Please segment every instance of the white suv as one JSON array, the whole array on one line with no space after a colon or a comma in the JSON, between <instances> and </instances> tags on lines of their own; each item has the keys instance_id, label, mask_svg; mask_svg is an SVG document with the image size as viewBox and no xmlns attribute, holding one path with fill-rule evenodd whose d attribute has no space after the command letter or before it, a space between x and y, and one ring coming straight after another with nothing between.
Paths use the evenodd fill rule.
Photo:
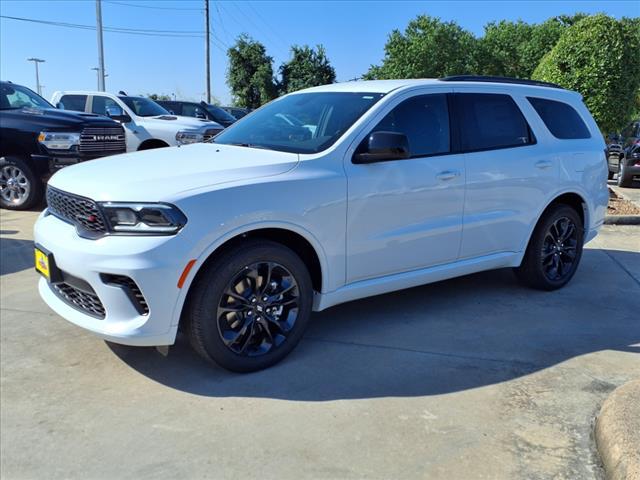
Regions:
<instances>
[{"instance_id":1,"label":"white suv","mask_svg":"<svg viewBox=\"0 0 640 480\"><path fill-rule=\"evenodd\" d=\"M225 128L213 121L173 115L161 106L149 98L132 96L121 94L117 95L105 92L69 91L57 91L52 96L51 103L59 109L81 111L108 116L122 124L125 129L127 152L207 141Z\"/></svg>"},{"instance_id":2,"label":"white suv","mask_svg":"<svg viewBox=\"0 0 640 480\"><path fill-rule=\"evenodd\" d=\"M35 225L37 269L43 274L39 286L40 295L56 313L112 342L133 345L173 345L179 327L202 356L232 371L252 371L270 366L288 354L301 338L312 313L351 300L490 269L512 267L525 284L548 291L564 286L576 272L584 244L598 234L608 202L603 136L577 93L547 84L463 77L438 80L397 80L341 83L304 90L277 99L219 134L212 142L139 153L90 162L61 170L49 180L48 206Z\"/></svg>"}]
</instances>

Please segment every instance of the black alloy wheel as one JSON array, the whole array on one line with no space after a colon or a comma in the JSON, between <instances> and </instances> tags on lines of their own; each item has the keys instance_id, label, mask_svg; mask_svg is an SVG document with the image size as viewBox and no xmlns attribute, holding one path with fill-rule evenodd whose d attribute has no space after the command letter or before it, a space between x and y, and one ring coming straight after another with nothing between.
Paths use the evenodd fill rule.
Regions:
<instances>
[{"instance_id":1,"label":"black alloy wheel","mask_svg":"<svg viewBox=\"0 0 640 480\"><path fill-rule=\"evenodd\" d=\"M231 351L239 355L250 356L264 355L282 345L294 327L298 316L299 306L299 292L298 285L294 277L284 266L274 262L259 262L245 267L235 275L224 290L217 309L217 321L218 331L223 342Z\"/></svg>"},{"instance_id":2,"label":"black alloy wheel","mask_svg":"<svg viewBox=\"0 0 640 480\"><path fill-rule=\"evenodd\" d=\"M202 357L229 370L239 372L252 372L272 366L290 353L301 339L311 316L313 293L311 277L305 264L295 252L283 245L269 240L256 238L246 240L204 265L191 286L187 302L183 312L183 318L192 346Z\"/></svg>"},{"instance_id":3,"label":"black alloy wheel","mask_svg":"<svg viewBox=\"0 0 640 480\"><path fill-rule=\"evenodd\" d=\"M514 271L519 280L530 287L543 290L554 290L562 287L569 282L577 270L582 254L584 239L584 229L582 219L576 210L571 206L564 204L557 204L549 207L539 220L531 236L520 267L515 268Z\"/></svg>"}]
</instances>

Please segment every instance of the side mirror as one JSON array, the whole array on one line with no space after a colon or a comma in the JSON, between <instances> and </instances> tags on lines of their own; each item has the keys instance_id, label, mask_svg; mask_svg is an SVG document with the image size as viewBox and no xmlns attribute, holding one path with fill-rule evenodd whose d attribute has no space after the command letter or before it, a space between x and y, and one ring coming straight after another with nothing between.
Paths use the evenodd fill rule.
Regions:
<instances>
[{"instance_id":1,"label":"side mirror","mask_svg":"<svg viewBox=\"0 0 640 480\"><path fill-rule=\"evenodd\" d=\"M407 136L401 133L382 131L378 131L370 134L362 143L354 155L352 160L354 164L365 164L386 161L406 159L410 157L409 142Z\"/></svg>"},{"instance_id":2,"label":"side mirror","mask_svg":"<svg viewBox=\"0 0 640 480\"><path fill-rule=\"evenodd\" d=\"M123 123L127 123L132 120L130 116L119 106L107 106L106 109L107 116L116 121Z\"/></svg>"},{"instance_id":3,"label":"side mirror","mask_svg":"<svg viewBox=\"0 0 640 480\"><path fill-rule=\"evenodd\" d=\"M201 112L196 112L195 117L199 119L206 119L206 115Z\"/></svg>"}]
</instances>

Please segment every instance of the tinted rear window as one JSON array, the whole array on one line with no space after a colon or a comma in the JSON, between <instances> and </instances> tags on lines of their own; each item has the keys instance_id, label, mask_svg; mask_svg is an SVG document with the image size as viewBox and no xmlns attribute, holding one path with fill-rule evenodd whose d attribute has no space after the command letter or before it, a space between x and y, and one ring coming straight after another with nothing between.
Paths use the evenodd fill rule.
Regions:
<instances>
[{"instance_id":1,"label":"tinted rear window","mask_svg":"<svg viewBox=\"0 0 640 480\"><path fill-rule=\"evenodd\" d=\"M87 98L87 95L65 95L61 97L59 102L58 107L65 110L80 111L84 111Z\"/></svg>"},{"instance_id":2,"label":"tinted rear window","mask_svg":"<svg viewBox=\"0 0 640 480\"><path fill-rule=\"evenodd\" d=\"M522 146L535 143L532 133L523 115L514 101L509 95L502 94L456 93L455 98L459 118L461 142L461 146L464 151L475 151Z\"/></svg>"},{"instance_id":3,"label":"tinted rear window","mask_svg":"<svg viewBox=\"0 0 640 480\"><path fill-rule=\"evenodd\" d=\"M526 97L539 115L553 136L559 139L585 139L591 137L589 130L580 116L572 106L562 102L547 99L532 97Z\"/></svg>"}]
</instances>

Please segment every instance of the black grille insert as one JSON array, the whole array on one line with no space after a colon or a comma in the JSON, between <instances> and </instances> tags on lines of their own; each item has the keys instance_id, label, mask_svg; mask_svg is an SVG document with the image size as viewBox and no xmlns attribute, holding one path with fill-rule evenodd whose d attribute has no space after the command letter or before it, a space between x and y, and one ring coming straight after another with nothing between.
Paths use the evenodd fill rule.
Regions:
<instances>
[{"instance_id":1,"label":"black grille insert","mask_svg":"<svg viewBox=\"0 0 640 480\"><path fill-rule=\"evenodd\" d=\"M69 305L89 315L99 319L105 319L105 310L99 298L91 288L91 292L85 291L67 283L64 282L60 283L50 284L55 294Z\"/></svg>"},{"instance_id":2,"label":"black grille insert","mask_svg":"<svg viewBox=\"0 0 640 480\"><path fill-rule=\"evenodd\" d=\"M105 274L101 274L101 278L106 284L118 286L125 292L140 315L148 315L149 309L147 302L140 289L133 279L123 275Z\"/></svg>"},{"instance_id":3,"label":"black grille insert","mask_svg":"<svg viewBox=\"0 0 640 480\"><path fill-rule=\"evenodd\" d=\"M93 200L64 192L51 187L47 187L47 191L46 198L49 212L59 218L75 225L81 229L89 232L100 233L105 233L106 229L104 217Z\"/></svg>"}]
</instances>

